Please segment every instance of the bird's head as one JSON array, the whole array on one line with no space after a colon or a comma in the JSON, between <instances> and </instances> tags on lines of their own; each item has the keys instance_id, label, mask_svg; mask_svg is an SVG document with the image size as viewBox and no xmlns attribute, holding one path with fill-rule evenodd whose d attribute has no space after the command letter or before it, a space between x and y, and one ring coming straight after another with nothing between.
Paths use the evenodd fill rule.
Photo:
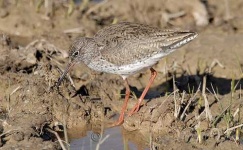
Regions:
<instances>
[{"instance_id":1,"label":"bird's head","mask_svg":"<svg viewBox=\"0 0 243 150\"><path fill-rule=\"evenodd\" d=\"M66 75L74 65L78 63L83 62L86 64L88 64L92 59L90 58L92 54L93 53L90 53L94 47L95 46L94 41L92 38L83 37L79 37L72 43L69 49L69 56L70 60L65 70L61 76L60 75L59 79L57 83L57 86L59 86L61 82Z\"/></svg>"},{"instance_id":2,"label":"bird's head","mask_svg":"<svg viewBox=\"0 0 243 150\"><path fill-rule=\"evenodd\" d=\"M71 45L69 49L69 54L70 62L74 62L77 63L82 62L86 62L87 58L88 59L90 52L94 47L94 42L93 38L81 37L80 37L76 39Z\"/></svg>"}]
</instances>

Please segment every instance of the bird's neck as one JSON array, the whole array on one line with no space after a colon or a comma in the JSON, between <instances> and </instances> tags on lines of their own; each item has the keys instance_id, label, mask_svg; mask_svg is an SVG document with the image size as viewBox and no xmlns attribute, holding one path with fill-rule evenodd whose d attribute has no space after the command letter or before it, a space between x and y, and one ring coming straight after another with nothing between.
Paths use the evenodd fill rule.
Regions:
<instances>
[{"instance_id":1,"label":"bird's neck","mask_svg":"<svg viewBox=\"0 0 243 150\"><path fill-rule=\"evenodd\" d=\"M94 40L91 40L87 46L86 51L86 53L84 53L83 60L83 62L87 65L88 65L96 58L100 55L100 53L96 44Z\"/></svg>"}]
</instances>

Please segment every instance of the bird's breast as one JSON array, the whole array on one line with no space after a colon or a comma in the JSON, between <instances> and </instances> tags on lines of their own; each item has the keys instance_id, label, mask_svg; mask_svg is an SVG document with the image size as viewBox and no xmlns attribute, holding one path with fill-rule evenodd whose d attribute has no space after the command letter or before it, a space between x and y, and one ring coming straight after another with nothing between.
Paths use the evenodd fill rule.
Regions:
<instances>
[{"instance_id":1,"label":"bird's breast","mask_svg":"<svg viewBox=\"0 0 243 150\"><path fill-rule=\"evenodd\" d=\"M142 71L151 67L157 63L161 58L167 55L168 54L162 53L161 53L139 60L133 62L125 65L121 65L119 66L111 63L103 59L96 60L90 61L92 62L88 64L88 67L96 71L109 73L116 74L123 76L129 76Z\"/></svg>"}]
</instances>

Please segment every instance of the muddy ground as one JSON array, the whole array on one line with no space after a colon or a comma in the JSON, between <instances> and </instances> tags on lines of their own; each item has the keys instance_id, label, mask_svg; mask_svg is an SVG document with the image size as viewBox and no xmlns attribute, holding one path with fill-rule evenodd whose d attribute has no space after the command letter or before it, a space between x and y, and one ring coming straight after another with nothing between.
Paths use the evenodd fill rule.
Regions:
<instances>
[{"instance_id":1,"label":"muddy ground","mask_svg":"<svg viewBox=\"0 0 243 150\"><path fill-rule=\"evenodd\" d=\"M75 4L69 1L60 1L52 3L45 3L41 0L31 1L1 0L0 5L0 136L0 149L61 149L62 145L69 147L63 142L59 143L57 136L66 141L65 136L77 131L76 128L85 128L99 133L117 118L124 98L124 88L122 78L116 75L94 72L82 64L75 66L59 88L53 86L64 69L68 61L68 48L73 39L79 36L86 36L91 37L100 29L113 23L124 21L138 22L164 28L178 28L194 30L199 33L198 38L184 47L160 61L154 68L158 71L158 75L146 98L147 100L136 115L126 117L123 126L125 134L131 134L131 138L127 139L151 149L242 149L242 131L241 127L243 112L241 108L242 104L241 78L243 74L242 66L243 48L243 4L241 0L227 1L202 1L192 0L180 3L175 0L168 1L164 0L108 0L97 3L86 1ZM128 111L133 106L147 83L150 75L150 71L146 71L128 78L133 93L131 96Z\"/></svg>"}]
</instances>

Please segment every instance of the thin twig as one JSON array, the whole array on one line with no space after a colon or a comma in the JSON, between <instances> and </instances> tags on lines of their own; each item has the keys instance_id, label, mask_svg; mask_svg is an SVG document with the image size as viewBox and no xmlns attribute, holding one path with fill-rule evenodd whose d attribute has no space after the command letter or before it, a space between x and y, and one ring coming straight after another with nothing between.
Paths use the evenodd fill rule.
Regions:
<instances>
[{"instance_id":1,"label":"thin twig","mask_svg":"<svg viewBox=\"0 0 243 150\"><path fill-rule=\"evenodd\" d=\"M107 139L108 139L110 135L106 135L103 139L101 135L101 139L100 137L99 141L96 146L96 150L99 150L101 144Z\"/></svg>"},{"instance_id":2,"label":"thin twig","mask_svg":"<svg viewBox=\"0 0 243 150\"><path fill-rule=\"evenodd\" d=\"M220 130L217 128L212 128L210 131L210 135L211 137L215 136L214 132L216 131L217 132L217 136L216 141L219 141L220 139L221 133L220 135Z\"/></svg>"},{"instance_id":3,"label":"thin twig","mask_svg":"<svg viewBox=\"0 0 243 150\"><path fill-rule=\"evenodd\" d=\"M229 109L231 105L230 105L224 109L219 116L216 116L218 117L214 120L213 125L217 122L224 113Z\"/></svg>"},{"instance_id":4,"label":"thin twig","mask_svg":"<svg viewBox=\"0 0 243 150\"><path fill-rule=\"evenodd\" d=\"M99 140L96 146L96 150L99 150L100 146L105 140L109 138L110 135L106 135L103 139L103 136L105 128L104 120L105 118L104 114L102 115L101 116L102 123L101 126L101 132Z\"/></svg>"},{"instance_id":5,"label":"thin twig","mask_svg":"<svg viewBox=\"0 0 243 150\"><path fill-rule=\"evenodd\" d=\"M20 131L16 129L12 129L14 130L9 130L1 134L0 133L0 137L1 137L11 132L15 133L14 132ZM12 134L13 133L11 133L11 134Z\"/></svg>"},{"instance_id":6,"label":"thin twig","mask_svg":"<svg viewBox=\"0 0 243 150\"><path fill-rule=\"evenodd\" d=\"M59 143L63 150L66 150L66 148L63 143L60 137L57 132L56 132L52 130L47 128L48 131L54 134L55 134L55 135L57 138Z\"/></svg>"},{"instance_id":7,"label":"thin twig","mask_svg":"<svg viewBox=\"0 0 243 150\"><path fill-rule=\"evenodd\" d=\"M234 119L235 117L238 113L239 112L239 108L237 108L234 113L233 115Z\"/></svg>"},{"instance_id":8,"label":"thin twig","mask_svg":"<svg viewBox=\"0 0 243 150\"><path fill-rule=\"evenodd\" d=\"M104 143L104 141L110 137L110 135L106 135L103 139L100 140L98 144L102 145L100 144Z\"/></svg>"},{"instance_id":9,"label":"thin twig","mask_svg":"<svg viewBox=\"0 0 243 150\"><path fill-rule=\"evenodd\" d=\"M152 123L152 118L153 118L155 113L152 113L153 109L155 109L156 106L152 106L154 107L150 107L150 116L149 127L149 131L150 135L149 133L150 137L149 135L149 141L150 149L153 149L153 136Z\"/></svg>"},{"instance_id":10,"label":"thin twig","mask_svg":"<svg viewBox=\"0 0 243 150\"><path fill-rule=\"evenodd\" d=\"M67 131L66 121L63 116L63 131L64 129L63 133L64 131L65 142L68 143L69 143L69 141ZM67 149L69 150L70 148L68 145Z\"/></svg>"},{"instance_id":11,"label":"thin twig","mask_svg":"<svg viewBox=\"0 0 243 150\"><path fill-rule=\"evenodd\" d=\"M210 112L209 103L207 97L205 93L206 89L206 76L204 76L203 79L203 84L202 95L204 99L205 103L206 117L210 122L212 119L211 110Z\"/></svg>"},{"instance_id":12,"label":"thin twig","mask_svg":"<svg viewBox=\"0 0 243 150\"><path fill-rule=\"evenodd\" d=\"M211 73L212 69L217 65L218 65L222 68L224 69L226 67L221 63L220 63L218 59L214 59L209 68L209 73Z\"/></svg>"},{"instance_id":13,"label":"thin twig","mask_svg":"<svg viewBox=\"0 0 243 150\"><path fill-rule=\"evenodd\" d=\"M223 133L225 134L230 131L241 127L243 126L243 124L242 124L235 126L228 129Z\"/></svg>"},{"instance_id":14,"label":"thin twig","mask_svg":"<svg viewBox=\"0 0 243 150\"><path fill-rule=\"evenodd\" d=\"M174 107L175 105L174 110L175 108L174 113L174 117L177 118L179 113L178 112L177 107L178 109L177 105L176 96L176 92L175 92L174 93ZM173 73L173 90L175 91L176 90L175 80L175 76Z\"/></svg>"},{"instance_id":15,"label":"thin twig","mask_svg":"<svg viewBox=\"0 0 243 150\"><path fill-rule=\"evenodd\" d=\"M84 32L84 28L82 27L77 27L79 28L74 28L65 30L62 32L66 34L75 33L83 33Z\"/></svg>"},{"instance_id":16,"label":"thin twig","mask_svg":"<svg viewBox=\"0 0 243 150\"><path fill-rule=\"evenodd\" d=\"M182 115L181 115L180 119L181 121L184 117L186 112L192 101L193 100L194 100L197 94L200 90L200 83L196 92L192 98L191 97L187 105L183 111Z\"/></svg>"},{"instance_id":17,"label":"thin twig","mask_svg":"<svg viewBox=\"0 0 243 150\"><path fill-rule=\"evenodd\" d=\"M14 94L17 90L19 90L21 86L18 86L17 88L13 90L10 94L10 96Z\"/></svg>"}]
</instances>

